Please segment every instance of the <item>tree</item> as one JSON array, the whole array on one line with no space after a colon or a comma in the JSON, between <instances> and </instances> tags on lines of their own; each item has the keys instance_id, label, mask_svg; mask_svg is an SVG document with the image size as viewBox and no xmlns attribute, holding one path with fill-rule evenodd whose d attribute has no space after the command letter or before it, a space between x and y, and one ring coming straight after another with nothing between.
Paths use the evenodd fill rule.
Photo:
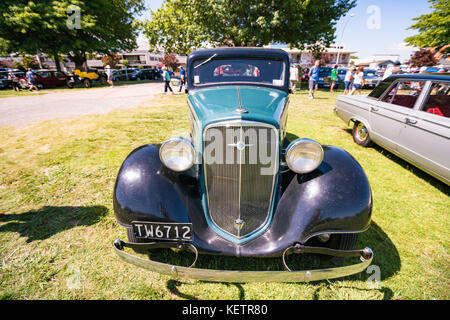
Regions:
<instances>
[{"instance_id":1,"label":"tree","mask_svg":"<svg viewBox=\"0 0 450 320\"><path fill-rule=\"evenodd\" d=\"M122 57L119 55L115 53L111 53L111 54L103 56L101 60L104 66L108 65L113 69L115 68L121 59Z\"/></svg>"},{"instance_id":2,"label":"tree","mask_svg":"<svg viewBox=\"0 0 450 320\"><path fill-rule=\"evenodd\" d=\"M410 60L410 64L411 62L414 67L431 66L435 66L438 62L435 57L432 51L428 49L420 49L413 54Z\"/></svg>"},{"instance_id":3,"label":"tree","mask_svg":"<svg viewBox=\"0 0 450 320\"><path fill-rule=\"evenodd\" d=\"M215 46L262 46L274 42L283 42L300 49L308 47L313 51L319 51L325 46L330 44L335 39L335 25L338 20L357 4L355 0L285 0L281 1L269 0L166 0L162 7L151 14L150 20L143 24L143 28L152 49L188 54L192 49L201 47L206 43Z\"/></svg>"},{"instance_id":4,"label":"tree","mask_svg":"<svg viewBox=\"0 0 450 320\"><path fill-rule=\"evenodd\" d=\"M406 43L412 46L423 48L435 47L439 50L450 43L450 0L429 0L434 10L432 13L422 15L412 20L418 21L408 29L418 30L419 34L409 37L405 39Z\"/></svg>"},{"instance_id":5,"label":"tree","mask_svg":"<svg viewBox=\"0 0 450 320\"><path fill-rule=\"evenodd\" d=\"M169 53L171 54L165 54L163 58L161 59L161 63L162 63L174 72L175 72L180 65L180 64L174 53Z\"/></svg>"},{"instance_id":6,"label":"tree","mask_svg":"<svg viewBox=\"0 0 450 320\"><path fill-rule=\"evenodd\" d=\"M40 67L38 62L34 56L25 56L20 60L15 61L14 68L20 69L22 70L35 69L39 69L39 67Z\"/></svg>"},{"instance_id":7,"label":"tree","mask_svg":"<svg viewBox=\"0 0 450 320\"><path fill-rule=\"evenodd\" d=\"M0 5L0 37L6 40L10 51L33 54L44 52L49 54L59 60L59 53L67 54L71 60L75 62L77 68L82 68L86 60L86 52L96 52L100 54L106 54L123 50L130 50L135 47L138 30L134 22L135 16L144 9L144 0L49 0L31 1L1 0ZM58 67L60 61L55 61Z\"/></svg>"}]
</instances>

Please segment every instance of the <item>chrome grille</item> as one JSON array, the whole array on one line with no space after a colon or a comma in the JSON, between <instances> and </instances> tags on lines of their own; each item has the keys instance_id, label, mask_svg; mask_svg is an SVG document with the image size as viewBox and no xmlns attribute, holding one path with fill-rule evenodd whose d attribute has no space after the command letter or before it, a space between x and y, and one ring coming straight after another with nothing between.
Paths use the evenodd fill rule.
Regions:
<instances>
[{"instance_id":1,"label":"chrome grille","mask_svg":"<svg viewBox=\"0 0 450 320\"><path fill-rule=\"evenodd\" d=\"M239 238L246 236L263 226L269 217L273 195L275 176L278 171L278 133L275 127L255 122L240 121L215 124L206 128L204 134L204 153L205 185L207 193L209 215L214 224L227 233ZM267 155L265 163L261 162L259 149L264 143L266 150L262 151ZM219 133L224 139L215 139ZM237 146L241 142L241 149ZM213 156L214 162L210 161Z\"/></svg>"}]
</instances>

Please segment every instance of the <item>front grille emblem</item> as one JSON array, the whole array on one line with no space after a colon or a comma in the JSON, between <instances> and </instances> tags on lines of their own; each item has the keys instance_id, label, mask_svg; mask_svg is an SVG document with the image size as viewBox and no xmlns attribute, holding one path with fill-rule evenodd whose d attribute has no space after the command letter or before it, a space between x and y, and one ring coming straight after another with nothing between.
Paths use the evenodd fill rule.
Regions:
<instances>
[{"instance_id":1,"label":"front grille emblem","mask_svg":"<svg viewBox=\"0 0 450 320\"><path fill-rule=\"evenodd\" d=\"M245 221L241 220L242 219L238 219L234 221L234 229L239 233L244 230L245 230L245 225L246 227Z\"/></svg>"},{"instance_id":2,"label":"front grille emblem","mask_svg":"<svg viewBox=\"0 0 450 320\"><path fill-rule=\"evenodd\" d=\"M238 143L234 144L228 144L228 146L235 147L240 151L241 151L246 147L250 147L254 145L252 144L245 144L244 142L240 141Z\"/></svg>"}]
</instances>

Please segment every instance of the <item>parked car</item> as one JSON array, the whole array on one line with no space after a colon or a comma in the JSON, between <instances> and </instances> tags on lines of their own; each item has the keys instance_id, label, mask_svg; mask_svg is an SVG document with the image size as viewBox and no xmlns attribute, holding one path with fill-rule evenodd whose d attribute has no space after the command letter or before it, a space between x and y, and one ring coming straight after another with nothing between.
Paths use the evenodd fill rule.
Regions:
<instances>
[{"instance_id":1,"label":"parked car","mask_svg":"<svg viewBox=\"0 0 450 320\"><path fill-rule=\"evenodd\" d=\"M129 69L125 69L113 70L113 80L116 81L127 81L132 80L131 77L132 74L139 70L138 68L127 68Z\"/></svg>"},{"instance_id":2,"label":"parked car","mask_svg":"<svg viewBox=\"0 0 450 320\"><path fill-rule=\"evenodd\" d=\"M374 88L375 87L382 81L382 77L379 76L377 70L371 69L365 69L364 72L365 87L370 87Z\"/></svg>"},{"instance_id":3,"label":"parked car","mask_svg":"<svg viewBox=\"0 0 450 320\"><path fill-rule=\"evenodd\" d=\"M67 87L72 88L79 86L86 88L91 88L93 81L97 81L101 83L101 85L106 85L107 81L107 76L105 72L97 70L93 70L82 71L77 69L72 72L74 73L67 76Z\"/></svg>"},{"instance_id":4,"label":"parked car","mask_svg":"<svg viewBox=\"0 0 450 320\"><path fill-rule=\"evenodd\" d=\"M11 84L11 82L12 81L8 80L8 71L1 71L0 69L0 88L3 89L10 88Z\"/></svg>"},{"instance_id":5,"label":"parked car","mask_svg":"<svg viewBox=\"0 0 450 320\"><path fill-rule=\"evenodd\" d=\"M118 239L114 241L115 251L124 261L168 275L208 281L249 282L255 281L296 282L340 277L362 271L371 263L373 255L370 249L354 250L359 233L369 229L372 207L371 189L363 169L349 153L337 147L322 145L308 138L288 140L286 133L289 99L289 55L283 50L260 48L221 48L195 51L188 56L187 66L188 82L188 101L191 126L190 138L173 137L160 144L147 144L136 149L126 158L119 171L115 185L113 199L114 213L119 224L127 229L128 242ZM199 254L210 254L243 257L280 257L286 271L227 271L192 268ZM312 253L343 257L360 257L362 262L352 265L322 270L292 271L284 258L290 253ZM125 247L147 254L157 248L175 248L192 252L195 256L193 264L189 268L142 258L125 251ZM227 75L218 72L227 65Z\"/></svg>"},{"instance_id":6,"label":"parked car","mask_svg":"<svg viewBox=\"0 0 450 320\"><path fill-rule=\"evenodd\" d=\"M450 75L430 75L415 74L411 75L398 75L392 76L383 81L367 96L338 96L335 109L339 117L346 123L353 127L353 138L356 143L362 146L368 146L373 142L388 150L446 183L450 184Z\"/></svg>"},{"instance_id":7,"label":"parked car","mask_svg":"<svg viewBox=\"0 0 450 320\"><path fill-rule=\"evenodd\" d=\"M172 76L170 79L170 81L171 85L176 86L180 86L181 82L181 78L178 76Z\"/></svg>"},{"instance_id":8,"label":"parked car","mask_svg":"<svg viewBox=\"0 0 450 320\"><path fill-rule=\"evenodd\" d=\"M129 77L130 80L155 80L159 79L160 75L155 69L136 69L138 70L134 70Z\"/></svg>"},{"instance_id":9,"label":"parked car","mask_svg":"<svg viewBox=\"0 0 450 320\"><path fill-rule=\"evenodd\" d=\"M60 72L53 70L48 70L43 69L34 71L33 72L36 78L35 79L36 86L40 89L50 88L54 87L65 86L68 84L68 76L62 72ZM29 86L28 81L24 72L20 72L15 74L19 79L19 84L22 89L27 89Z\"/></svg>"},{"instance_id":10,"label":"parked car","mask_svg":"<svg viewBox=\"0 0 450 320\"><path fill-rule=\"evenodd\" d=\"M330 87L331 85L331 74L332 68L328 67L320 67L319 70L319 77L318 86L321 87Z\"/></svg>"}]
</instances>

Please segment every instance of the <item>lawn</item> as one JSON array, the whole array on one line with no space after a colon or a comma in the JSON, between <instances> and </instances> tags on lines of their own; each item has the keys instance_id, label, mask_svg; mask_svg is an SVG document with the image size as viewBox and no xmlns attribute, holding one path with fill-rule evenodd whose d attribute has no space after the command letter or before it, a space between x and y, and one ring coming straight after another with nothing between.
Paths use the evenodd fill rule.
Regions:
<instances>
[{"instance_id":1,"label":"lawn","mask_svg":"<svg viewBox=\"0 0 450 320\"><path fill-rule=\"evenodd\" d=\"M358 247L372 247L375 254L373 264L381 269L381 282L376 286L367 282L371 275L365 272L341 279L309 283L264 283L230 284L177 280L123 263L114 253L111 242L118 237L126 239L125 229L116 224L112 207L112 192L117 172L126 155L140 145L160 142L174 135L181 135L189 130L186 95L160 96L139 108L102 115L91 115L69 120L51 120L31 125L22 129L0 127L0 298L7 299L450 299L449 231L450 195L449 187L378 147L364 149L354 144L348 128L332 111L337 95L324 91L318 92L316 100L309 100L305 91L291 95L288 129L290 135L313 138L323 144L336 145L349 151L362 165L371 183L374 201L373 221L370 229L360 236ZM281 270L280 259L244 259L202 256L199 261L199 267L256 270ZM337 262L316 257L304 256L292 258L297 267L326 266ZM163 251L155 255L182 264L189 256Z\"/></svg>"}]
</instances>

